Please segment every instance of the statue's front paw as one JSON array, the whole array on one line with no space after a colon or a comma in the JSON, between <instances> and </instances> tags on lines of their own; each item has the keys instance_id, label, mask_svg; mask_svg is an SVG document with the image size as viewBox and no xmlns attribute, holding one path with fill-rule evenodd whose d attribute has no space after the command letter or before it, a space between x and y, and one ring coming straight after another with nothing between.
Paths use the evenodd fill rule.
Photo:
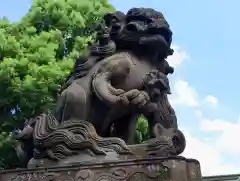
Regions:
<instances>
[{"instance_id":1,"label":"statue's front paw","mask_svg":"<svg viewBox=\"0 0 240 181\"><path fill-rule=\"evenodd\" d=\"M145 91L140 91L136 89L133 89L133 90L126 92L124 95L127 97L131 104L135 105L139 108L141 108L146 105L149 101L150 99L148 95Z\"/></svg>"},{"instance_id":2,"label":"statue's front paw","mask_svg":"<svg viewBox=\"0 0 240 181\"><path fill-rule=\"evenodd\" d=\"M127 97L123 94L122 94L118 96L117 99L117 105L125 105L125 106L129 105L129 101Z\"/></svg>"},{"instance_id":3,"label":"statue's front paw","mask_svg":"<svg viewBox=\"0 0 240 181\"><path fill-rule=\"evenodd\" d=\"M140 108L144 107L149 101L150 99L148 95L145 91L139 91L139 95L132 100L131 103L135 105Z\"/></svg>"}]
</instances>

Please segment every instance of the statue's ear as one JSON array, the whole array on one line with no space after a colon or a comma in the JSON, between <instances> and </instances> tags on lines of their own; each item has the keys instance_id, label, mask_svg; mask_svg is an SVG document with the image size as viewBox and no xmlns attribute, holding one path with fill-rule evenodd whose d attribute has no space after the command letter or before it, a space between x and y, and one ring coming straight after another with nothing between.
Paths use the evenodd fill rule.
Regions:
<instances>
[{"instance_id":1,"label":"statue's ear","mask_svg":"<svg viewBox=\"0 0 240 181\"><path fill-rule=\"evenodd\" d=\"M112 13L108 13L104 15L103 18L105 22L106 26L108 26L109 27L111 23L113 18Z\"/></svg>"},{"instance_id":2,"label":"statue's ear","mask_svg":"<svg viewBox=\"0 0 240 181\"><path fill-rule=\"evenodd\" d=\"M126 16L123 12L119 11L117 11L113 13L114 17L119 21L123 21L121 22L125 21Z\"/></svg>"},{"instance_id":3,"label":"statue's ear","mask_svg":"<svg viewBox=\"0 0 240 181\"><path fill-rule=\"evenodd\" d=\"M113 13L108 13L103 16L103 18L105 22L105 24L109 27L111 24L113 20L120 21L121 21L121 22L125 20L125 16L126 16L123 12L117 11Z\"/></svg>"},{"instance_id":4,"label":"statue's ear","mask_svg":"<svg viewBox=\"0 0 240 181\"><path fill-rule=\"evenodd\" d=\"M185 137L181 131L179 130L177 130L177 134L172 137L172 141L174 146L175 146L177 155L181 154L184 150L186 146L186 142Z\"/></svg>"}]
</instances>

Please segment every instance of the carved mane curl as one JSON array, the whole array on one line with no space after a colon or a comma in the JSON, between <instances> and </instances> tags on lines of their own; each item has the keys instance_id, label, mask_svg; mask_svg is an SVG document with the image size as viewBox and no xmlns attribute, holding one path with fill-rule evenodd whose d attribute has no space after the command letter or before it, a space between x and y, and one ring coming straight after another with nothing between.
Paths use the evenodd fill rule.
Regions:
<instances>
[{"instance_id":1,"label":"carved mane curl","mask_svg":"<svg viewBox=\"0 0 240 181\"><path fill-rule=\"evenodd\" d=\"M65 158L65 157L77 154L81 151L91 151L91 154L100 155L104 155L109 151L118 153L119 154L129 154L131 153L124 141L118 138L103 138L97 135L95 129L92 124L86 121L72 120L67 121L60 124L55 118L55 117L49 114L43 114L35 118L35 122L33 134L33 141L35 146L34 155L35 158L40 158L47 157L53 160L57 160Z\"/></svg>"}]
</instances>

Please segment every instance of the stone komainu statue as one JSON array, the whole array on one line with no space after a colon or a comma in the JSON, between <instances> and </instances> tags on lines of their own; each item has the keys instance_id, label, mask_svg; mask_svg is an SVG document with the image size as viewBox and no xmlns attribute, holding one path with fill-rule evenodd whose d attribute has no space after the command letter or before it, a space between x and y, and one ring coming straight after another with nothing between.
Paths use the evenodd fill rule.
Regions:
<instances>
[{"instance_id":1,"label":"stone komainu statue","mask_svg":"<svg viewBox=\"0 0 240 181\"><path fill-rule=\"evenodd\" d=\"M110 13L104 16L105 26L99 28L97 33L96 42L90 46L88 56L77 58L73 71L64 84L57 102L56 110L54 115L48 114L43 114L31 120L22 131L17 136L20 141L18 147L18 155L27 163L33 156L35 160L45 158L59 161L75 156L74 158L83 161L85 157L88 161L97 158L106 159L115 158L121 155L134 155L134 146L126 146L132 144L136 126L136 121L139 115L143 114L148 118L150 135L152 139L137 147L147 152L151 149L151 154L168 156L181 154L185 147L185 140L183 135L177 126L177 120L174 111L169 103L167 96L170 92L170 88L167 75L175 71L168 63L166 58L174 53L171 48L172 34L168 23L162 14L152 9L144 8L134 8L129 10L126 14L119 12ZM162 134L156 134L156 129L166 130L164 131L157 131Z\"/></svg>"}]
</instances>

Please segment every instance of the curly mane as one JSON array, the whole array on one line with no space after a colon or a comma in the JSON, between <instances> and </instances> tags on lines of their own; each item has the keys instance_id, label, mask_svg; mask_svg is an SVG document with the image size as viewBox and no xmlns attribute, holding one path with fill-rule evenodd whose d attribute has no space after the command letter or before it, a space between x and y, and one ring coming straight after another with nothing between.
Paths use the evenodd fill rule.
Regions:
<instances>
[{"instance_id":1,"label":"curly mane","mask_svg":"<svg viewBox=\"0 0 240 181\"><path fill-rule=\"evenodd\" d=\"M91 154L98 155L106 155L107 152L115 152L119 154L129 154L131 153L124 141L118 138L103 138L97 135L94 127L90 123L86 121L72 120L67 121L59 124L55 117L49 114L43 114L34 119L36 122L34 127L33 136L33 141L35 146L34 155L35 158L40 158L47 157L53 160L58 160L72 155L79 154L80 151L90 151L91 149Z\"/></svg>"}]
</instances>

